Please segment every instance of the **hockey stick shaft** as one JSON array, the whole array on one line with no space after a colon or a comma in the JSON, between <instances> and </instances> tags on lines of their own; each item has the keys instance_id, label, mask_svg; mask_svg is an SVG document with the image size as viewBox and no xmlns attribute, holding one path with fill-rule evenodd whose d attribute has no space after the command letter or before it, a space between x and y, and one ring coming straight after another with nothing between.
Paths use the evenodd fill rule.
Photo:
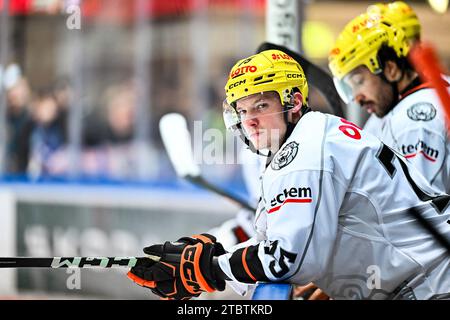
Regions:
<instances>
[{"instance_id":1,"label":"hockey stick shaft","mask_svg":"<svg viewBox=\"0 0 450 320\"><path fill-rule=\"evenodd\" d=\"M426 220L421 214L417 208L411 208L410 210L409 208L409 213L416 218L416 219L424 229L426 229L447 251L450 255L450 241L437 231L437 229Z\"/></svg>"},{"instance_id":2,"label":"hockey stick shaft","mask_svg":"<svg viewBox=\"0 0 450 320\"><path fill-rule=\"evenodd\" d=\"M145 257L47 257L43 258L31 257L0 257L0 268L108 268L125 267L130 268L135 266L140 260L149 259L154 261L158 261L159 257L150 255Z\"/></svg>"},{"instance_id":3,"label":"hockey stick shaft","mask_svg":"<svg viewBox=\"0 0 450 320\"><path fill-rule=\"evenodd\" d=\"M215 193L224 197L249 210L253 212L256 212L256 208L252 206L244 200L214 185L207 181L201 176L189 176L189 175L185 177L184 178L192 183L202 187Z\"/></svg>"},{"instance_id":4,"label":"hockey stick shaft","mask_svg":"<svg viewBox=\"0 0 450 320\"><path fill-rule=\"evenodd\" d=\"M201 175L201 170L199 166L195 161L193 150L191 147L191 135L188 128L186 119L180 114L174 113L170 113L163 116L160 121L160 131L163 142L170 160L178 176L196 185L220 195L249 210L254 212L257 210L244 200L206 181Z\"/></svg>"}]
</instances>

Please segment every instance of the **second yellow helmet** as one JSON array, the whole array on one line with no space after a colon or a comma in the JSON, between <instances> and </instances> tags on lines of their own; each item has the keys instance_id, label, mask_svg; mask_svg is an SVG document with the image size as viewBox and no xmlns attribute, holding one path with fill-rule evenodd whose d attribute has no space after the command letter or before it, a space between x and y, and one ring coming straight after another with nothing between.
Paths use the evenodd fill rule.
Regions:
<instances>
[{"instance_id":1,"label":"second yellow helmet","mask_svg":"<svg viewBox=\"0 0 450 320\"><path fill-rule=\"evenodd\" d=\"M370 15L379 15L382 19L385 18L391 21L400 27L404 31L405 35L408 40L420 40L421 34L421 26L418 18L414 10L409 5L402 1L397 1L390 3L377 3L368 7L366 12Z\"/></svg>"},{"instance_id":2,"label":"second yellow helmet","mask_svg":"<svg viewBox=\"0 0 450 320\"><path fill-rule=\"evenodd\" d=\"M366 13L364 13L349 22L339 36L329 56L329 67L335 78L341 79L355 68L361 65L365 65L372 73L377 74L381 72L381 66L377 56L380 49L383 45L391 47L399 58L406 57L409 50L409 44L402 29L387 19L380 20Z\"/></svg>"}]
</instances>

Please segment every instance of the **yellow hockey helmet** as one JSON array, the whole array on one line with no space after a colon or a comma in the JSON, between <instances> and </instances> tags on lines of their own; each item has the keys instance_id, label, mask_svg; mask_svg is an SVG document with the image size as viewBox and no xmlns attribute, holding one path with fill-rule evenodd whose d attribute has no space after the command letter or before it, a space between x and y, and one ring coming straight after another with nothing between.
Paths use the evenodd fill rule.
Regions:
<instances>
[{"instance_id":1,"label":"yellow hockey helmet","mask_svg":"<svg viewBox=\"0 0 450 320\"><path fill-rule=\"evenodd\" d=\"M385 18L391 21L400 27L404 31L405 35L408 40L420 40L421 32L421 26L418 18L415 12L409 5L402 1L396 1L391 3L377 3L368 7L366 12L370 15L377 15L381 17L381 19Z\"/></svg>"},{"instance_id":2,"label":"yellow hockey helmet","mask_svg":"<svg viewBox=\"0 0 450 320\"><path fill-rule=\"evenodd\" d=\"M291 103L291 90L297 87L303 97L303 104L307 105L308 91L307 82L302 68L298 62L288 55L281 51L277 50L267 50L241 60L236 63L231 70L228 80L225 87L227 103L231 105L241 98L257 93L272 91L277 92L283 105Z\"/></svg>"},{"instance_id":3,"label":"yellow hockey helmet","mask_svg":"<svg viewBox=\"0 0 450 320\"><path fill-rule=\"evenodd\" d=\"M334 77L340 80L355 68L361 65L365 65L372 73L377 74L381 72L380 62L377 57L379 49L384 45L391 47L399 58L406 57L409 50L409 44L402 29L387 19L380 20L366 13L364 13L349 22L339 36L329 56L329 67Z\"/></svg>"},{"instance_id":4,"label":"yellow hockey helmet","mask_svg":"<svg viewBox=\"0 0 450 320\"><path fill-rule=\"evenodd\" d=\"M223 116L226 128L238 134L243 141L248 145L253 152L261 154L249 140L245 131L242 126L241 114L236 109L236 102L240 100L255 94L272 94L279 99L282 106L278 113L285 113L285 121L287 122L287 111L293 107L294 92L300 92L302 95L302 101L303 107L307 109L308 93L308 87L306 78L303 70L299 63L287 54L279 50L267 50L238 61L232 68L225 86L226 98L223 104ZM288 127L293 124L286 123Z\"/></svg>"}]
</instances>

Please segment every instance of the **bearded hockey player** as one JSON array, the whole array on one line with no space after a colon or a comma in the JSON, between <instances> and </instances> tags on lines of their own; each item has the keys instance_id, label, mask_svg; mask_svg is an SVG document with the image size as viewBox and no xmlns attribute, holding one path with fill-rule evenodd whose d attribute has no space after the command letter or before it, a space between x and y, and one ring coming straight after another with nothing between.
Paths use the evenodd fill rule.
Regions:
<instances>
[{"instance_id":1,"label":"bearded hockey player","mask_svg":"<svg viewBox=\"0 0 450 320\"><path fill-rule=\"evenodd\" d=\"M417 41L420 36L420 25L414 12L406 10L410 7L400 1L381 7L379 15L374 10L380 7L376 6L349 22L338 38L329 58L329 66L334 76L336 87L346 101L354 101L372 114L366 127L386 144L410 160L432 186L444 192L450 192L450 160L448 156L450 148L443 110L439 98L430 83L422 83L417 73L409 63L407 56L412 42ZM405 12L402 19L398 17L399 12Z\"/></svg>"}]
</instances>

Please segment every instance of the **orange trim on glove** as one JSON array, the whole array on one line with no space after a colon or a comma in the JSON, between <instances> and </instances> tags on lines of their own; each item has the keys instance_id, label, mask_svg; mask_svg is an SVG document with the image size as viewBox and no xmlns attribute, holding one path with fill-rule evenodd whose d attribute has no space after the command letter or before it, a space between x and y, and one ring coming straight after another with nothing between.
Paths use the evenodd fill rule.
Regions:
<instances>
[{"instance_id":1,"label":"orange trim on glove","mask_svg":"<svg viewBox=\"0 0 450 320\"><path fill-rule=\"evenodd\" d=\"M196 289L195 284L197 284L200 290L211 292L215 291L207 282L203 276L200 267L200 257L202 252L203 246L202 244L198 243L187 247L183 250L181 257L180 266L180 275L182 282L184 286L190 294L196 294L200 292L195 290Z\"/></svg>"},{"instance_id":2,"label":"orange trim on glove","mask_svg":"<svg viewBox=\"0 0 450 320\"><path fill-rule=\"evenodd\" d=\"M191 237L197 239L198 239L202 241L204 243L212 243L212 240L209 238L200 234L201 235L197 234L196 234Z\"/></svg>"},{"instance_id":3,"label":"orange trim on glove","mask_svg":"<svg viewBox=\"0 0 450 320\"><path fill-rule=\"evenodd\" d=\"M156 286L156 285L155 281L149 281L141 278L137 276L130 271L127 273L127 277L137 284L141 286L151 288L155 288Z\"/></svg>"}]
</instances>

